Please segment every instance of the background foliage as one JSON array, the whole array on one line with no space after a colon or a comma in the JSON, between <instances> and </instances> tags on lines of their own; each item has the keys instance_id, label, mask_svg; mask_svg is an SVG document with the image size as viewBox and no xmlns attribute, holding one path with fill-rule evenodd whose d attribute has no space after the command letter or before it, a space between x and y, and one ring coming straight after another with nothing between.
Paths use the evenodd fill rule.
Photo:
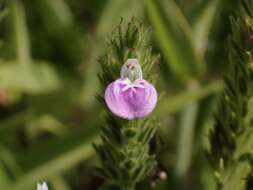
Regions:
<instances>
[{"instance_id":1,"label":"background foliage","mask_svg":"<svg viewBox=\"0 0 253 190\"><path fill-rule=\"evenodd\" d=\"M151 42L154 48L152 52L160 54L160 62L154 66L157 74L157 89L162 98L152 115L158 118L159 124L158 132L150 145L152 152L156 154L158 164L154 172L138 185L138 189L179 190L184 189L191 190L200 189L211 190L215 189L216 183L213 170L203 151L209 146L208 135L213 123L213 116L216 109L216 103L215 95L223 90L222 74L229 71L227 62L229 45L227 40L231 33L230 21L229 17L237 11L239 1L233 0L74 0L0 0L0 7L0 157L0 189L13 190L33 190L37 182L47 180L50 185L50 189L59 190L99 189L104 180L93 173L94 167L100 164L91 144L97 142L99 127L103 121L104 109L96 100L95 96L100 89L97 75L101 69L101 64L97 60L99 55L105 54L106 44L122 17L126 20L130 20L133 16L147 26L151 26ZM158 174L164 170L168 176L165 180L160 179ZM252 46L252 30L251 32L251 48Z\"/></svg>"}]
</instances>

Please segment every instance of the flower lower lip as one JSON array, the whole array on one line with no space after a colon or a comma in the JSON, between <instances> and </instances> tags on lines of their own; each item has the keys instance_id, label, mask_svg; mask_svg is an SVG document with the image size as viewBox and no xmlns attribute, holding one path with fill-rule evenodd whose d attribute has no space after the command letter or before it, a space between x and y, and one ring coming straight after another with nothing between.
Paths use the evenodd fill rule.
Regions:
<instances>
[{"instance_id":1,"label":"flower lower lip","mask_svg":"<svg viewBox=\"0 0 253 190\"><path fill-rule=\"evenodd\" d=\"M151 84L144 80L139 80L134 83L129 83L129 79L118 79L110 84L107 88L105 94L105 100L108 107L111 112L120 117L127 119L142 118L146 116L152 112L156 104L157 100L157 94L155 88Z\"/></svg>"}]
</instances>

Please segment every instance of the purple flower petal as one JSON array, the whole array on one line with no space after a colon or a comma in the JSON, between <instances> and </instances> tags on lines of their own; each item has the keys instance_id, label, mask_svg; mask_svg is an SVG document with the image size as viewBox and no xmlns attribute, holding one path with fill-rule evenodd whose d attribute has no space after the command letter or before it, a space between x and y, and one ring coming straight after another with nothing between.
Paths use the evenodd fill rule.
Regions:
<instances>
[{"instance_id":1,"label":"purple flower petal","mask_svg":"<svg viewBox=\"0 0 253 190\"><path fill-rule=\"evenodd\" d=\"M111 83L107 88L105 92L105 100L108 107L111 112L120 117L131 120L137 118L142 118L146 116L152 112L156 104L157 100L157 93L154 87L150 83L145 80L141 79L137 80L132 84L127 78L124 79L119 79Z\"/></svg>"}]
</instances>

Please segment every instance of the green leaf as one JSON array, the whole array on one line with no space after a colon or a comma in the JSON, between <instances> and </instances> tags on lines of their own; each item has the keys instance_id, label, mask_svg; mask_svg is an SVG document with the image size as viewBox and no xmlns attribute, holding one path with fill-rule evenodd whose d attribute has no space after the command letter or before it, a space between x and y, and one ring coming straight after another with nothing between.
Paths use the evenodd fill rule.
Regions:
<instances>
[{"instance_id":1,"label":"green leaf","mask_svg":"<svg viewBox=\"0 0 253 190\"><path fill-rule=\"evenodd\" d=\"M196 122L198 111L199 106L197 102L196 102L188 104L182 113L179 136L177 151L177 160L175 168L175 172L176 176L181 177L183 177L186 173L187 172L191 162L191 159L193 147L193 142L195 130Z\"/></svg>"},{"instance_id":2,"label":"green leaf","mask_svg":"<svg viewBox=\"0 0 253 190\"><path fill-rule=\"evenodd\" d=\"M198 16L194 21L193 28L192 36L194 43L195 48L198 56L199 56L203 59L205 55L205 53L208 47L209 37L210 33L216 17L219 12L219 8L220 2L219 0L213 0L215 1L210 1L206 3L205 7L201 9L201 13Z\"/></svg>"},{"instance_id":3,"label":"green leaf","mask_svg":"<svg viewBox=\"0 0 253 190\"><path fill-rule=\"evenodd\" d=\"M29 41L28 32L26 24L26 17L23 5L21 1L13 0L9 0L11 1L8 1L10 9L11 27L10 25L12 34L11 37L13 43L13 47L15 50L15 54L18 64L23 65L29 65L31 60L30 53L30 48Z\"/></svg>"},{"instance_id":4,"label":"green leaf","mask_svg":"<svg viewBox=\"0 0 253 190\"><path fill-rule=\"evenodd\" d=\"M0 189L17 190L26 190L31 188L35 186L37 182L47 180L57 175L61 174L70 169L79 163L91 157L95 153L91 145L91 142L97 141L97 136L91 135L94 131L91 133L87 133L85 139L83 136L83 141L79 141L78 143L72 139L72 141L67 141L68 148L63 144L67 142L63 139L55 141L53 144L49 143L44 148L37 146L35 150L25 155L26 159L30 157L35 155L44 157L48 157L50 154L51 159L48 159L43 163L28 171L23 175L19 177L16 181L4 186L0 184ZM65 150L61 153L56 156L54 152L52 155L52 150L59 152L59 145L63 146ZM66 140L70 140L70 139L64 139Z\"/></svg>"},{"instance_id":5,"label":"green leaf","mask_svg":"<svg viewBox=\"0 0 253 190\"><path fill-rule=\"evenodd\" d=\"M13 0L8 1L10 9L10 28L13 33L10 33L10 37L13 43L13 47L15 51L15 61L10 61L6 62L0 65L0 85L5 89L17 92L22 92L34 94L37 93L43 93L58 89L60 84L59 79L55 71L48 63L44 62L33 62L30 53L30 46L29 42L28 31L26 23L26 17L23 5L21 1Z\"/></svg>"},{"instance_id":6,"label":"green leaf","mask_svg":"<svg viewBox=\"0 0 253 190\"><path fill-rule=\"evenodd\" d=\"M204 71L204 65L197 57L194 48L193 42L191 38L192 33L190 28L186 20L180 10L177 6L173 1L162 1L161 6L157 1L151 0L145 1L149 17L153 25L155 33L164 56L169 66L175 75L180 79L186 80L192 77L199 77ZM166 19L164 19L163 15L166 15Z\"/></svg>"},{"instance_id":7,"label":"green leaf","mask_svg":"<svg viewBox=\"0 0 253 190\"><path fill-rule=\"evenodd\" d=\"M15 158L14 154L7 149L3 146L0 146L0 159L3 163L3 165L7 168L9 173L11 173L12 176L16 177L20 176L23 172L22 170L15 159Z\"/></svg>"},{"instance_id":8,"label":"green leaf","mask_svg":"<svg viewBox=\"0 0 253 190\"><path fill-rule=\"evenodd\" d=\"M208 84L202 86L197 89L193 90L190 89L188 90L173 96L171 95L164 96L158 103L158 105L156 109L155 110L155 114L161 116L165 116L171 113L173 113L177 112L181 110L189 104L196 102L204 98L209 96L214 95L222 91L224 87L222 81L213 81Z\"/></svg>"},{"instance_id":9,"label":"green leaf","mask_svg":"<svg viewBox=\"0 0 253 190\"><path fill-rule=\"evenodd\" d=\"M48 29L50 30L54 29L57 30L60 28L65 28L70 27L73 25L74 19L72 13L69 8L65 1L66 0L56 0L52 1L50 0L46 0L40 1L36 0L35 2L36 6L35 4L36 7L40 7L40 9L42 16L45 16L48 22L47 26L52 27Z\"/></svg>"},{"instance_id":10,"label":"green leaf","mask_svg":"<svg viewBox=\"0 0 253 190\"><path fill-rule=\"evenodd\" d=\"M45 62L40 62L33 65L25 65L17 64L15 61L14 63L10 63L2 65L0 65L0 85L5 89L17 92L24 92L30 94L35 94L49 92L58 90L60 86L60 81L55 71L52 67L52 66Z\"/></svg>"}]
</instances>

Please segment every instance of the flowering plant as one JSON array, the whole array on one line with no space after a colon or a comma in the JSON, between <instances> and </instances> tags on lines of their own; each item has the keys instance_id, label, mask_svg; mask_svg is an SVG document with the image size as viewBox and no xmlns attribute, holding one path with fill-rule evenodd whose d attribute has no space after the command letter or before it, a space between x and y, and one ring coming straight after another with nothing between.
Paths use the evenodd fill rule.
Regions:
<instances>
[{"instance_id":1,"label":"flowering plant","mask_svg":"<svg viewBox=\"0 0 253 190\"><path fill-rule=\"evenodd\" d=\"M126 190L133 190L138 183L148 176L156 164L154 156L150 155L149 142L154 136L157 126L150 117L146 117L153 111L157 101L157 93L154 87L148 81L153 81L151 70L158 57L151 54L151 49L148 45L148 30L133 20L126 26L122 23L112 35L108 50L104 56L99 61L102 67L102 71L99 76L100 81L102 88L102 93L99 97L100 102L108 109L107 116L105 122L102 126L102 131L101 135L102 143L99 145L94 145L101 159L102 167L97 169L98 173L106 179L105 188L110 188L115 187ZM125 32L122 31L125 27Z\"/></svg>"},{"instance_id":2,"label":"flowering plant","mask_svg":"<svg viewBox=\"0 0 253 190\"><path fill-rule=\"evenodd\" d=\"M218 112L215 117L215 123L210 135L210 148L208 156L214 169L214 173L217 180L217 189L227 190L234 189L232 190L253 189L253 179L252 174L253 170L252 153L253 142L252 115L253 111L252 107L253 89L253 76L252 63L253 45L252 41L253 27L253 15L252 13L253 1L242 0L238 5L238 9L230 19L232 31L229 41L229 57L227 62L229 63L229 71L224 77L225 85L225 89L219 98L218 105Z\"/></svg>"}]
</instances>

